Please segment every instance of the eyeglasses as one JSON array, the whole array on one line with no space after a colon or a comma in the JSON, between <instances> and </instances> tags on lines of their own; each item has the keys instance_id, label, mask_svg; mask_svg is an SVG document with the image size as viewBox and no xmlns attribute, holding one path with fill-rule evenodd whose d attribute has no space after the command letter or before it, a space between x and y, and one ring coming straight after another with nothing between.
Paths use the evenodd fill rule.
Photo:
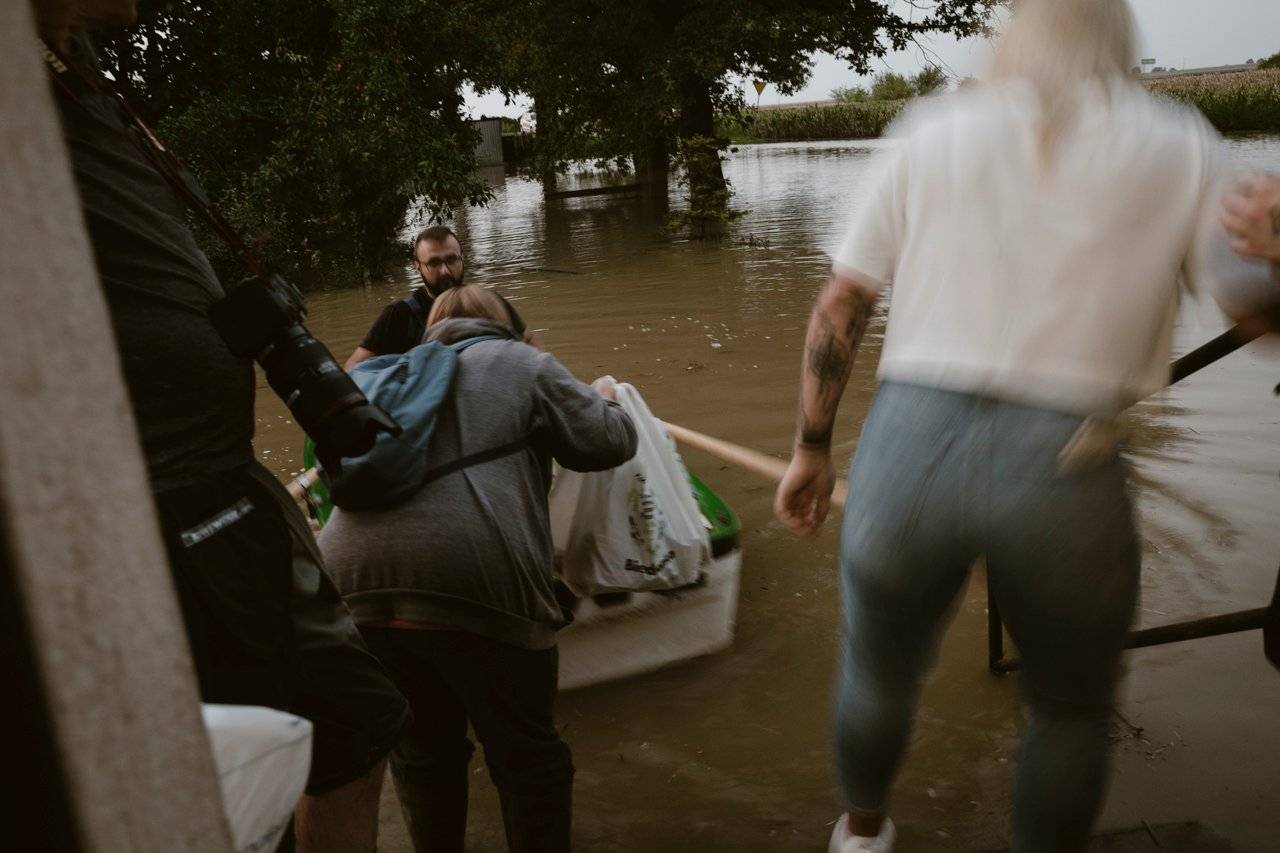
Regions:
<instances>
[{"instance_id":1,"label":"eyeglasses","mask_svg":"<svg viewBox=\"0 0 1280 853\"><path fill-rule=\"evenodd\" d=\"M437 256L424 261L418 260L419 264L433 271L438 270L444 267L451 267L462 262L463 258L458 254L452 254L442 257Z\"/></svg>"}]
</instances>

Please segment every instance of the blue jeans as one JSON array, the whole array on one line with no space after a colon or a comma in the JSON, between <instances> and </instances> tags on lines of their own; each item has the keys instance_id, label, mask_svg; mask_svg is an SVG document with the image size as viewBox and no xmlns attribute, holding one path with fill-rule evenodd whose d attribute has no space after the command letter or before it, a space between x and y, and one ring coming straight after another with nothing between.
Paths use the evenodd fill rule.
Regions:
<instances>
[{"instance_id":1,"label":"blue jeans","mask_svg":"<svg viewBox=\"0 0 1280 853\"><path fill-rule=\"evenodd\" d=\"M1082 850L1100 806L1108 772L1108 722L1123 646L1137 599L1140 554L1123 464L1118 457L1086 472L1063 477L1056 472L1057 456L1081 423L1081 417L964 394L887 382L879 390L853 460L840 552L845 615L841 681L836 704L835 749L840 780L853 812L883 813L890 785L903 757L924 671L932 665L944 622L975 560L984 556L996 600L1023 660L1030 718L1019 762L1013 798L1014 851Z\"/></svg>"}]
</instances>

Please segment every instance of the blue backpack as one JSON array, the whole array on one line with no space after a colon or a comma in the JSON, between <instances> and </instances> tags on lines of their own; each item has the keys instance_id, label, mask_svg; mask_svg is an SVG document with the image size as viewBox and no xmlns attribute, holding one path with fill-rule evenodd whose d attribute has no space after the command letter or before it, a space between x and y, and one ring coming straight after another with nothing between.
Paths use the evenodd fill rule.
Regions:
<instances>
[{"instance_id":1,"label":"blue backpack","mask_svg":"<svg viewBox=\"0 0 1280 853\"><path fill-rule=\"evenodd\" d=\"M452 392L459 354L469 346L487 340L501 340L498 336L489 335L470 338L450 345L433 342L417 345L405 353L371 357L352 367L351 378L370 401L386 410L403 428L399 435L380 433L371 449L362 455L344 458L336 471L320 470L334 505L346 510L365 510L385 507L407 499L430 481L470 465L514 452L525 444L524 440L460 458L446 465L430 468L427 451L429 441L438 421L439 411Z\"/></svg>"}]
</instances>

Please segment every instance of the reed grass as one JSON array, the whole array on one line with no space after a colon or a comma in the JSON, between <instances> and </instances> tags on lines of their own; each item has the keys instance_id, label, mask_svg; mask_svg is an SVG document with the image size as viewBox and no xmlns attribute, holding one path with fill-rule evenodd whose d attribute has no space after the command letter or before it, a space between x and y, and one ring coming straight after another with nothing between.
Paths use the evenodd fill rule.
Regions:
<instances>
[{"instance_id":1,"label":"reed grass","mask_svg":"<svg viewBox=\"0 0 1280 853\"><path fill-rule=\"evenodd\" d=\"M1146 83L1151 92L1197 107L1220 132L1280 132L1280 70L1259 70L1243 72L1167 78ZM718 132L738 142L868 138L880 136L908 101L902 100L872 101L773 109L747 112L740 120L723 120Z\"/></svg>"},{"instance_id":2,"label":"reed grass","mask_svg":"<svg viewBox=\"0 0 1280 853\"><path fill-rule=\"evenodd\" d=\"M1280 70L1258 70L1243 72L1170 78L1150 82L1147 87L1154 93L1197 107L1215 128L1224 133L1254 131L1280 132Z\"/></svg>"},{"instance_id":3,"label":"reed grass","mask_svg":"<svg viewBox=\"0 0 1280 853\"><path fill-rule=\"evenodd\" d=\"M906 100L895 100L808 106L792 109L787 108L762 110L744 115L742 120L723 123L719 132L737 141L767 141L868 138L879 137L905 104Z\"/></svg>"}]
</instances>

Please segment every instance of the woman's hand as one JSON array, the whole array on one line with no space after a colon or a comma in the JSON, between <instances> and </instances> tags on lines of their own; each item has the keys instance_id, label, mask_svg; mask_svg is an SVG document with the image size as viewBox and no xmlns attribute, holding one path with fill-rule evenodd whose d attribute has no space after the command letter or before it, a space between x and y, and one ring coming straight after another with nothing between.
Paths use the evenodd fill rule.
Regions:
<instances>
[{"instance_id":1,"label":"woman's hand","mask_svg":"<svg viewBox=\"0 0 1280 853\"><path fill-rule=\"evenodd\" d=\"M1270 174L1255 177L1243 182L1225 196L1223 203L1224 210L1223 223L1230 237L1233 250L1242 255L1264 258L1280 264L1280 175Z\"/></svg>"},{"instance_id":2,"label":"woman's hand","mask_svg":"<svg viewBox=\"0 0 1280 853\"><path fill-rule=\"evenodd\" d=\"M835 485L835 474L829 448L815 449L797 447L789 466L776 491L774 502L774 510L776 517L795 533L804 536L810 536L816 533L824 521L829 511L832 493Z\"/></svg>"}]
</instances>

